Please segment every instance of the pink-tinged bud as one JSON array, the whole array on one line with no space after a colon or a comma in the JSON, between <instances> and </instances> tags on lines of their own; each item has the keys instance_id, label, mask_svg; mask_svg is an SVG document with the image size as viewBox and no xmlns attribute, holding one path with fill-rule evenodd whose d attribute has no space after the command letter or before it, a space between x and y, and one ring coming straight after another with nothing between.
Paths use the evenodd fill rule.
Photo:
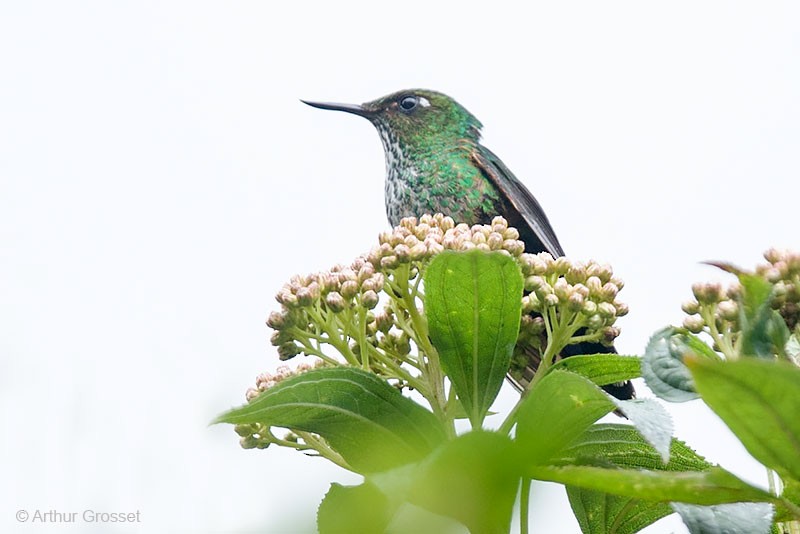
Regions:
<instances>
[{"instance_id":1,"label":"pink-tinged bud","mask_svg":"<svg viewBox=\"0 0 800 534\"><path fill-rule=\"evenodd\" d=\"M692 315L684 318L683 322L683 326L692 333L697 334L703 331L705 325L703 319L698 315Z\"/></svg>"},{"instance_id":2,"label":"pink-tinged bud","mask_svg":"<svg viewBox=\"0 0 800 534\"><path fill-rule=\"evenodd\" d=\"M284 330L276 330L270 337L270 344L277 347L286 342L293 341L293 336L289 333Z\"/></svg>"},{"instance_id":3,"label":"pink-tinged bud","mask_svg":"<svg viewBox=\"0 0 800 534\"><path fill-rule=\"evenodd\" d=\"M586 281L586 286L589 290L591 296L602 297L602 283L599 277L595 276L590 276Z\"/></svg>"},{"instance_id":4,"label":"pink-tinged bud","mask_svg":"<svg viewBox=\"0 0 800 534\"><path fill-rule=\"evenodd\" d=\"M373 309L378 304L379 298L376 292L372 290L369 290L364 292L361 296L361 304L368 309Z\"/></svg>"},{"instance_id":5,"label":"pink-tinged bud","mask_svg":"<svg viewBox=\"0 0 800 534\"><path fill-rule=\"evenodd\" d=\"M601 294L603 298L609 301L613 301L616 296L617 296L618 290L617 286L612 283L608 282L609 283L604 284L601 290Z\"/></svg>"},{"instance_id":6,"label":"pink-tinged bud","mask_svg":"<svg viewBox=\"0 0 800 534\"><path fill-rule=\"evenodd\" d=\"M554 307L558 305L559 301L558 297L554 294L549 294L544 297L543 301L546 306L550 307Z\"/></svg>"},{"instance_id":7,"label":"pink-tinged bud","mask_svg":"<svg viewBox=\"0 0 800 534\"><path fill-rule=\"evenodd\" d=\"M412 261L416 261L420 260L424 258L427 252L427 248L425 244L420 242L411 247L409 252L409 256Z\"/></svg>"},{"instance_id":8,"label":"pink-tinged bud","mask_svg":"<svg viewBox=\"0 0 800 534\"><path fill-rule=\"evenodd\" d=\"M487 239L487 243L493 251L494 250L501 248L504 240L502 235L497 232L492 232Z\"/></svg>"},{"instance_id":9,"label":"pink-tinged bud","mask_svg":"<svg viewBox=\"0 0 800 534\"><path fill-rule=\"evenodd\" d=\"M486 236L482 233L474 233L471 238L471 240L475 245L484 244L488 241L487 240Z\"/></svg>"},{"instance_id":10,"label":"pink-tinged bud","mask_svg":"<svg viewBox=\"0 0 800 534\"><path fill-rule=\"evenodd\" d=\"M568 309L573 312L577 312L583 309L584 299L582 295L576 292L571 292L573 293L569 296L568 303Z\"/></svg>"},{"instance_id":11,"label":"pink-tinged bud","mask_svg":"<svg viewBox=\"0 0 800 534\"><path fill-rule=\"evenodd\" d=\"M604 318L608 319L612 318L616 316L616 307L612 304L608 302L602 302L598 304L598 314Z\"/></svg>"},{"instance_id":12,"label":"pink-tinged bud","mask_svg":"<svg viewBox=\"0 0 800 534\"><path fill-rule=\"evenodd\" d=\"M778 249L773 247L764 252L764 258L768 261L773 264L778 262L782 260L784 256L784 252Z\"/></svg>"},{"instance_id":13,"label":"pink-tinged bud","mask_svg":"<svg viewBox=\"0 0 800 534\"><path fill-rule=\"evenodd\" d=\"M601 333L602 337L601 343L607 346L612 345L615 339L619 336L621 332L619 328L611 326L603 328Z\"/></svg>"},{"instance_id":14,"label":"pink-tinged bud","mask_svg":"<svg viewBox=\"0 0 800 534\"><path fill-rule=\"evenodd\" d=\"M474 242L465 240L461 245L460 249L465 251L474 249L476 246Z\"/></svg>"},{"instance_id":15,"label":"pink-tinged bud","mask_svg":"<svg viewBox=\"0 0 800 534\"><path fill-rule=\"evenodd\" d=\"M388 244L392 240L393 232L391 231L384 231L379 234L378 240L381 245L384 244Z\"/></svg>"},{"instance_id":16,"label":"pink-tinged bud","mask_svg":"<svg viewBox=\"0 0 800 534\"><path fill-rule=\"evenodd\" d=\"M583 284L582 283L578 283L573 286L573 291L579 294L585 299L589 297L590 293L589 289Z\"/></svg>"},{"instance_id":17,"label":"pink-tinged bud","mask_svg":"<svg viewBox=\"0 0 800 534\"><path fill-rule=\"evenodd\" d=\"M332 292L327 295L325 300L327 305L329 309L335 313L341 312L346 306L346 302L342 295L337 292Z\"/></svg>"},{"instance_id":18,"label":"pink-tinged bud","mask_svg":"<svg viewBox=\"0 0 800 534\"><path fill-rule=\"evenodd\" d=\"M399 264L398 258L394 255L390 255L382 258L380 263L382 269L392 269L396 268Z\"/></svg>"},{"instance_id":19,"label":"pink-tinged bud","mask_svg":"<svg viewBox=\"0 0 800 534\"><path fill-rule=\"evenodd\" d=\"M286 323L286 314L275 311L272 311L269 315L266 324L271 328L276 330L282 328Z\"/></svg>"},{"instance_id":20,"label":"pink-tinged bud","mask_svg":"<svg viewBox=\"0 0 800 534\"><path fill-rule=\"evenodd\" d=\"M440 244L436 242L427 242L426 244L428 248L428 255L431 256L441 253L444 249L444 247Z\"/></svg>"},{"instance_id":21,"label":"pink-tinged bud","mask_svg":"<svg viewBox=\"0 0 800 534\"><path fill-rule=\"evenodd\" d=\"M414 233L418 238L424 240L426 236L427 236L431 229L430 225L422 223L416 227L416 231Z\"/></svg>"},{"instance_id":22,"label":"pink-tinged bud","mask_svg":"<svg viewBox=\"0 0 800 534\"><path fill-rule=\"evenodd\" d=\"M311 305L313 301L313 297L311 292L307 287L302 287L298 289L296 294L298 302L300 306L307 306Z\"/></svg>"},{"instance_id":23,"label":"pink-tinged bud","mask_svg":"<svg viewBox=\"0 0 800 534\"><path fill-rule=\"evenodd\" d=\"M344 299L349 300L353 298L359 291L359 287L357 282L353 280L349 280L344 282L341 286L340 294Z\"/></svg>"},{"instance_id":24,"label":"pink-tinged bud","mask_svg":"<svg viewBox=\"0 0 800 534\"><path fill-rule=\"evenodd\" d=\"M612 276L610 282L614 284L616 286L618 290L622 290L624 288L625 284L623 279L616 277Z\"/></svg>"},{"instance_id":25,"label":"pink-tinged bud","mask_svg":"<svg viewBox=\"0 0 800 534\"><path fill-rule=\"evenodd\" d=\"M399 244L394 247L394 253L400 263L404 263L408 261L410 256L410 250L408 246L404 244Z\"/></svg>"},{"instance_id":26,"label":"pink-tinged bud","mask_svg":"<svg viewBox=\"0 0 800 534\"><path fill-rule=\"evenodd\" d=\"M718 303L718 312L721 317L726 320L730 321L734 321L738 319L739 311L738 305L735 301L726 300Z\"/></svg>"},{"instance_id":27,"label":"pink-tinged bud","mask_svg":"<svg viewBox=\"0 0 800 534\"><path fill-rule=\"evenodd\" d=\"M560 301L567 301L572 293L571 288L564 278L559 278L553 285L553 290L554 294L558 297Z\"/></svg>"},{"instance_id":28,"label":"pink-tinged bud","mask_svg":"<svg viewBox=\"0 0 800 534\"><path fill-rule=\"evenodd\" d=\"M766 269L762 276L768 281L773 284L781 279L783 274L782 271L786 269L786 264L783 262L777 262L774 267Z\"/></svg>"},{"instance_id":29,"label":"pink-tinged bud","mask_svg":"<svg viewBox=\"0 0 800 534\"><path fill-rule=\"evenodd\" d=\"M562 256L555 259L554 264L554 268L556 273L560 276L562 276L566 274L572 266L571 262L565 257Z\"/></svg>"},{"instance_id":30,"label":"pink-tinged bud","mask_svg":"<svg viewBox=\"0 0 800 534\"><path fill-rule=\"evenodd\" d=\"M486 252L490 252L491 250L490 246L486 243L480 243L475 246L476 249L484 251Z\"/></svg>"},{"instance_id":31,"label":"pink-tinged bud","mask_svg":"<svg viewBox=\"0 0 800 534\"><path fill-rule=\"evenodd\" d=\"M629 308L627 304L616 300L612 303L616 309L616 316L621 317L627 315L629 312Z\"/></svg>"},{"instance_id":32,"label":"pink-tinged bud","mask_svg":"<svg viewBox=\"0 0 800 534\"><path fill-rule=\"evenodd\" d=\"M389 313L385 312L377 313L375 319L378 330L384 333L388 332L394 324L393 316Z\"/></svg>"},{"instance_id":33,"label":"pink-tinged bud","mask_svg":"<svg viewBox=\"0 0 800 534\"><path fill-rule=\"evenodd\" d=\"M288 307L292 307L297 305L297 297L293 294L287 289L282 289L276 296L276 300L281 304Z\"/></svg>"},{"instance_id":34,"label":"pink-tinged bud","mask_svg":"<svg viewBox=\"0 0 800 534\"><path fill-rule=\"evenodd\" d=\"M691 315L699 313L700 309L699 302L693 299L689 299L691 300L684 301L681 306L682 311L687 314Z\"/></svg>"}]
</instances>

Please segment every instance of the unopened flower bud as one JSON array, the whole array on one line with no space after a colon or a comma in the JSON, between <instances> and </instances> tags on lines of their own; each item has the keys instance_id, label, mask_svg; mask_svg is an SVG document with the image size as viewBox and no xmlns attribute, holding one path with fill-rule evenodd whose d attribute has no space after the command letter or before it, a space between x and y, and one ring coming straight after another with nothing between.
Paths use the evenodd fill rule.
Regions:
<instances>
[{"instance_id":1,"label":"unopened flower bud","mask_svg":"<svg viewBox=\"0 0 800 534\"><path fill-rule=\"evenodd\" d=\"M629 312L629 306L625 303L616 300L612 303L616 310L616 316L621 317L627 315Z\"/></svg>"},{"instance_id":2,"label":"unopened flower bud","mask_svg":"<svg viewBox=\"0 0 800 534\"><path fill-rule=\"evenodd\" d=\"M553 307L557 306L559 302L559 298L554 294L551 293L544 296L543 302L546 306Z\"/></svg>"},{"instance_id":3,"label":"unopened flower bud","mask_svg":"<svg viewBox=\"0 0 800 534\"><path fill-rule=\"evenodd\" d=\"M357 282L353 280L348 280L342 283L340 293L343 298L347 300L351 299L358 293L359 287Z\"/></svg>"},{"instance_id":4,"label":"unopened flower bud","mask_svg":"<svg viewBox=\"0 0 800 534\"><path fill-rule=\"evenodd\" d=\"M705 324L702 318L698 315L691 315L684 318L683 322L683 326L692 333L697 334L703 331Z\"/></svg>"},{"instance_id":5,"label":"unopened flower bud","mask_svg":"<svg viewBox=\"0 0 800 534\"><path fill-rule=\"evenodd\" d=\"M618 293L618 289L616 285L610 282L608 282L602 286L601 292L601 296L608 301L612 302Z\"/></svg>"},{"instance_id":6,"label":"unopened flower bud","mask_svg":"<svg viewBox=\"0 0 800 534\"><path fill-rule=\"evenodd\" d=\"M576 284L585 282L586 276L586 268L581 264L573 263L570 268L564 276L567 281L571 284Z\"/></svg>"},{"instance_id":7,"label":"unopened flower bud","mask_svg":"<svg viewBox=\"0 0 800 534\"><path fill-rule=\"evenodd\" d=\"M567 301L572 292L571 288L564 278L559 278L553 285L553 290L554 294L558 297L560 301Z\"/></svg>"},{"instance_id":8,"label":"unopened flower bud","mask_svg":"<svg viewBox=\"0 0 800 534\"><path fill-rule=\"evenodd\" d=\"M682 311L687 314L691 315L699 313L700 309L699 302L693 299L690 299L683 302L681 306Z\"/></svg>"},{"instance_id":9,"label":"unopened flower bud","mask_svg":"<svg viewBox=\"0 0 800 534\"><path fill-rule=\"evenodd\" d=\"M284 361L288 360L292 358L301 352L300 348L293 342L286 342L279 346L277 350L279 355L280 360Z\"/></svg>"},{"instance_id":10,"label":"unopened flower bud","mask_svg":"<svg viewBox=\"0 0 800 534\"><path fill-rule=\"evenodd\" d=\"M383 257L380 261L380 265L382 269L392 269L398 266L399 262L398 258L394 254L389 256Z\"/></svg>"},{"instance_id":11,"label":"unopened flower bud","mask_svg":"<svg viewBox=\"0 0 800 534\"><path fill-rule=\"evenodd\" d=\"M378 304L379 298L376 292L372 290L369 290L362 293L361 298L361 304L368 309L372 309Z\"/></svg>"},{"instance_id":12,"label":"unopened flower bud","mask_svg":"<svg viewBox=\"0 0 800 534\"><path fill-rule=\"evenodd\" d=\"M502 237L503 235L504 240L510 240L515 241L519 240L519 233L517 229L512 227L509 227L502 232Z\"/></svg>"},{"instance_id":13,"label":"unopened flower bud","mask_svg":"<svg viewBox=\"0 0 800 534\"><path fill-rule=\"evenodd\" d=\"M282 328L286 323L286 314L276 311L272 311L269 315L266 324L271 328L276 330Z\"/></svg>"},{"instance_id":14,"label":"unopened flower bud","mask_svg":"<svg viewBox=\"0 0 800 534\"><path fill-rule=\"evenodd\" d=\"M569 296L568 303L568 309L573 312L577 312L583 309L584 301L584 297L580 293L574 292Z\"/></svg>"},{"instance_id":15,"label":"unopened flower bud","mask_svg":"<svg viewBox=\"0 0 800 534\"><path fill-rule=\"evenodd\" d=\"M560 276L562 276L566 274L572 266L571 262L565 256L561 256L556 258L553 266L556 273Z\"/></svg>"},{"instance_id":16,"label":"unopened flower bud","mask_svg":"<svg viewBox=\"0 0 800 534\"><path fill-rule=\"evenodd\" d=\"M730 300L726 300L719 303L717 307L719 315L724 319L730 321L735 321L738 317L738 304L735 302Z\"/></svg>"},{"instance_id":17,"label":"unopened flower bud","mask_svg":"<svg viewBox=\"0 0 800 534\"><path fill-rule=\"evenodd\" d=\"M336 313L340 312L346 307L346 302L342 295L337 292L330 292L326 297L326 304L330 310Z\"/></svg>"},{"instance_id":18,"label":"unopened flower bud","mask_svg":"<svg viewBox=\"0 0 800 534\"><path fill-rule=\"evenodd\" d=\"M590 276L586 281L585 285L589 290L591 296L601 296L602 286L603 285L599 277L595 276Z\"/></svg>"},{"instance_id":19,"label":"unopened flower bud","mask_svg":"<svg viewBox=\"0 0 800 534\"><path fill-rule=\"evenodd\" d=\"M251 449L255 448L258 444L256 438L251 435L250 436L242 437L240 440L240 446L244 449Z\"/></svg>"},{"instance_id":20,"label":"unopened flower bud","mask_svg":"<svg viewBox=\"0 0 800 534\"><path fill-rule=\"evenodd\" d=\"M586 300L583 305L582 312L584 315L591 316L597 313L597 305L594 301Z\"/></svg>"},{"instance_id":21,"label":"unopened flower bud","mask_svg":"<svg viewBox=\"0 0 800 534\"><path fill-rule=\"evenodd\" d=\"M589 328L595 330L601 328L605 323L604 319L598 314L594 314L589 317L587 323Z\"/></svg>"},{"instance_id":22,"label":"unopened flower bud","mask_svg":"<svg viewBox=\"0 0 800 534\"><path fill-rule=\"evenodd\" d=\"M313 300L313 296L310 290L306 287L302 287L298 289L296 294L299 306L308 306L312 304Z\"/></svg>"},{"instance_id":23,"label":"unopened flower bud","mask_svg":"<svg viewBox=\"0 0 800 534\"><path fill-rule=\"evenodd\" d=\"M612 318L616 316L616 307L612 304L608 302L599 302L598 305L598 314L607 319Z\"/></svg>"}]
</instances>

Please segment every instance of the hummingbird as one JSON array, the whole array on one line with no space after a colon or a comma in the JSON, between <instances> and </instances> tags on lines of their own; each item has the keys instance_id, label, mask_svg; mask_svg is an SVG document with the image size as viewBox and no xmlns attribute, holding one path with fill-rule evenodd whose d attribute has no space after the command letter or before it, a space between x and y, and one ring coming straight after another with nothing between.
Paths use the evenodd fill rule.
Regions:
<instances>
[{"instance_id":1,"label":"hummingbird","mask_svg":"<svg viewBox=\"0 0 800 534\"><path fill-rule=\"evenodd\" d=\"M377 129L384 149L386 165L385 204L388 220L392 226L397 226L402 218L440 212L467 224L489 224L494 216L501 215L518 231L528 253L548 252L554 257L564 256L564 251L541 205L527 188L492 151L480 143L482 123L453 98L439 92L421 89L399 91L363 104L350 104L302 101L312 107L349 113L365 118ZM561 356L616 351L599 343L569 345ZM538 366L538 358L533 358L518 378L508 377L517 390L523 390ZM633 398L635 393L630 382L602 386L610 394L622 400Z\"/></svg>"}]
</instances>

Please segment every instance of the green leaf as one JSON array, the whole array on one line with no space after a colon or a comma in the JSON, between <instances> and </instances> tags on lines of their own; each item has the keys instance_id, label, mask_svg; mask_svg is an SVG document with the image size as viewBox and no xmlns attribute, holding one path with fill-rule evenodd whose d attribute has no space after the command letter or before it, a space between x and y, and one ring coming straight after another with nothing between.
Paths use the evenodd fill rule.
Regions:
<instances>
[{"instance_id":1,"label":"green leaf","mask_svg":"<svg viewBox=\"0 0 800 534\"><path fill-rule=\"evenodd\" d=\"M348 534L354 532L384 532L391 519L394 511L385 495L370 483L347 487L334 482L319 507L317 515L317 525L320 534Z\"/></svg>"},{"instance_id":2,"label":"green leaf","mask_svg":"<svg viewBox=\"0 0 800 534\"><path fill-rule=\"evenodd\" d=\"M649 470L607 468L591 466L547 466L528 464L523 472L531 478L561 483L612 494L659 502L680 502L707 505L747 501L771 502L777 499L765 491L747 484L722 468L714 467L704 471L680 472L672 472Z\"/></svg>"},{"instance_id":3,"label":"green leaf","mask_svg":"<svg viewBox=\"0 0 800 534\"><path fill-rule=\"evenodd\" d=\"M712 533L733 534L770 534L774 513L774 507L767 503L736 503L711 506L701 506L677 503L671 504L675 511L679 513L691 534L708 534Z\"/></svg>"},{"instance_id":4,"label":"green leaf","mask_svg":"<svg viewBox=\"0 0 800 534\"><path fill-rule=\"evenodd\" d=\"M779 473L800 480L800 368L784 361L747 359L730 362L714 362L698 359L687 359L688 364L703 400L720 416L757 460Z\"/></svg>"},{"instance_id":5,"label":"green leaf","mask_svg":"<svg viewBox=\"0 0 800 534\"><path fill-rule=\"evenodd\" d=\"M635 428L626 424L598 424L590 426L587 431L562 451L554 462L556 465L577 464L613 465L617 467L674 471L700 471L710 468L711 464L680 440L673 438L670 445L669 462L665 465L662 461L661 454L650 445Z\"/></svg>"},{"instance_id":6,"label":"green leaf","mask_svg":"<svg viewBox=\"0 0 800 534\"><path fill-rule=\"evenodd\" d=\"M559 456L558 464L587 464L673 471L705 470L711 465L682 442L672 438L668 464L664 464L660 455L632 426L617 424L599 424L592 426ZM583 532L595 534L631 534L674 512L667 503L646 501L633 497L612 495L608 493L567 485L567 493L574 513Z\"/></svg>"},{"instance_id":7,"label":"green leaf","mask_svg":"<svg viewBox=\"0 0 800 534\"><path fill-rule=\"evenodd\" d=\"M534 463L545 463L554 455L580 435L594 422L614 409L614 405L607 394L586 378L580 375L566 371L554 370L549 373L538 383L534 385L520 407L517 417L516 441L528 461Z\"/></svg>"},{"instance_id":8,"label":"green leaf","mask_svg":"<svg viewBox=\"0 0 800 534\"><path fill-rule=\"evenodd\" d=\"M428 320L430 337L439 354L440 361L469 417L474 428L478 428L501 387L509 367L519 331L523 282L519 267L511 257L503 254L474 250L466 252L445 251L434 258L427 268L424 276L425 288L425 312Z\"/></svg>"},{"instance_id":9,"label":"green leaf","mask_svg":"<svg viewBox=\"0 0 800 534\"><path fill-rule=\"evenodd\" d=\"M782 354L790 333L781 316L770 306L773 295L773 285L762 277L754 274L739 272L737 275L742 286L742 290L740 300L741 354L747 356L754 356L764 358L772 358L776 354Z\"/></svg>"},{"instance_id":10,"label":"green leaf","mask_svg":"<svg viewBox=\"0 0 800 534\"><path fill-rule=\"evenodd\" d=\"M432 512L454 518L467 526L472 533L508 533L519 482L518 461L515 456L513 443L508 437L494 432L474 431L463 435L443 445L421 464L419 477L412 488L409 501Z\"/></svg>"},{"instance_id":11,"label":"green leaf","mask_svg":"<svg viewBox=\"0 0 800 534\"><path fill-rule=\"evenodd\" d=\"M250 403L224 413L214 421L234 424L256 423L310 432L320 435L343 457L353 470L362 473L381 471L423 458L445 439L444 429L434 415L373 374L354 368L337 367L313 370L285 380L266 391Z\"/></svg>"},{"instance_id":12,"label":"green leaf","mask_svg":"<svg viewBox=\"0 0 800 534\"><path fill-rule=\"evenodd\" d=\"M622 497L611 495L601 492L568 486L567 493L570 504L583 533L600 534L633 534L673 512L668 503L643 501L630 497Z\"/></svg>"},{"instance_id":13,"label":"green leaf","mask_svg":"<svg viewBox=\"0 0 800 534\"><path fill-rule=\"evenodd\" d=\"M698 398L689 372L683 362L683 358L686 353L698 354L719 359L717 355L703 343L693 335L682 333L673 327L666 327L656 332L649 341L642 361L642 375L650 389L660 398L673 402L684 402Z\"/></svg>"},{"instance_id":14,"label":"green leaf","mask_svg":"<svg viewBox=\"0 0 800 534\"><path fill-rule=\"evenodd\" d=\"M635 356L627 356L615 354L595 354L591 355L580 355L562 359L550 369L558 369L570 371L584 376L599 386L606 385L641 377L641 359Z\"/></svg>"}]
</instances>

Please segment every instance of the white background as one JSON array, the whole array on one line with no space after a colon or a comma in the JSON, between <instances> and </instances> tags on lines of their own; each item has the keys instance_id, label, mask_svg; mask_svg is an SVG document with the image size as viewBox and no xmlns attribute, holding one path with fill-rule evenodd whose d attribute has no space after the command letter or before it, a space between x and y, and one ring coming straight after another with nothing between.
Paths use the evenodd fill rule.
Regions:
<instances>
[{"instance_id":1,"label":"white background","mask_svg":"<svg viewBox=\"0 0 800 534\"><path fill-rule=\"evenodd\" d=\"M721 258L751 268L770 245L797 248L800 153L800 8L789 2L542 2L530 4L408 2L383 3L153 2L3 2L0 16L0 532L304 532L312 528L315 509L330 482L355 483L359 478L289 450L242 451L230 426L207 427L217 413L239 403L257 373L276 366L264 319L277 305L272 297L289 275L324 269L367 250L387 225L383 210L383 157L377 134L364 119L305 107L298 98L359 103L408 86L437 89L455 97L485 123L485 141L539 198L570 257L608 261L628 284L620 296L632 307L617 347L624 353L641 353L652 331L683 319L679 304L689 296L692 281L725 278L698 261ZM763 471L699 402L669 407L679 435L702 453L754 482L764 483ZM15 511L141 511L142 523L134 526L18 524ZM560 487L536 487L533 532L579 532ZM677 520L666 520L648 529L651 533L686 532ZM503 392L501 409L513 403L513 392Z\"/></svg>"}]
</instances>

